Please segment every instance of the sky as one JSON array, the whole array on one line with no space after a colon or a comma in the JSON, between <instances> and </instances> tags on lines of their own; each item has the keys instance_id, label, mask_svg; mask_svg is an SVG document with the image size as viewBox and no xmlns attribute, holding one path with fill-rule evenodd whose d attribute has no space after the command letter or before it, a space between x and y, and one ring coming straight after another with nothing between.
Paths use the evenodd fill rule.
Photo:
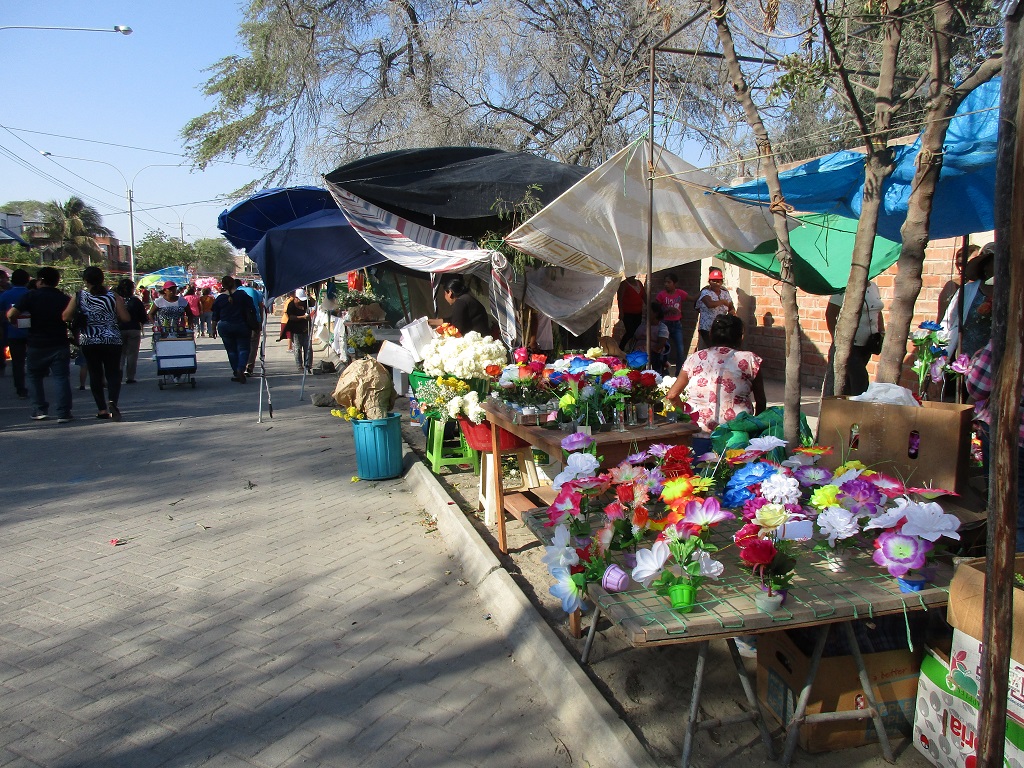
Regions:
<instances>
[{"instance_id":1,"label":"sky","mask_svg":"<svg viewBox=\"0 0 1024 768\"><path fill-rule=\"evenodd\" d=\"M185 241L218 236L217 215L234 202L224 197L261 174L244 159L210 166L204 171L192 170L185 161L180 131L187 121L211 109L214 102L202 94L207 68L225 56L241 52L236 33L242 17L241 3L234 0L158 2L98 0L88 3L48 0L0 0L0 27L18 25L112 29L116 25L131 26L133 33L0 29L5 98L0 106L0 204L13 200L65 201L75 194L98 209L106 226L125 244L131 243L126 190L133 189L136 244L152 229L176 238L183 231Z\"/></svg>"}]
</instances>

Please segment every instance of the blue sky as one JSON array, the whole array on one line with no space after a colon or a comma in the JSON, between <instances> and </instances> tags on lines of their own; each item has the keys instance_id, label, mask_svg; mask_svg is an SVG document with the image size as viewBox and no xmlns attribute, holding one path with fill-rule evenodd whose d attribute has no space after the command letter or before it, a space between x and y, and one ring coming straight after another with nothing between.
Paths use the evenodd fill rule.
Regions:
<instances>
[{"instance_id":1,"label":"blue sky","mask_svg":"<svg viewBox=\"0 0 1024 768\"><path fill-rule=\"evenodd\" d=\"M65 200L75 193L97 208L119 240L130 242L125 181L134 188L136 243L151 229L161 229L176 238L183 223L185 240L219 236L215 218L230 202L216 201L259 175L258 170L242 165L217 164L202 172L174 166L183 162L180 130L187 121L213 106L201 93L205 69L224 56L240 52L235 33L242 16L241 4L232 0L150 2L99 0L89 3L4 0L1 24L114 28L114 24L130 26L134 34L11 29L1 30L5 96L0 115L0 203L19 199ZM43 157L41 151L51 152L55 158Z\"/></svg>"}]
</instances>

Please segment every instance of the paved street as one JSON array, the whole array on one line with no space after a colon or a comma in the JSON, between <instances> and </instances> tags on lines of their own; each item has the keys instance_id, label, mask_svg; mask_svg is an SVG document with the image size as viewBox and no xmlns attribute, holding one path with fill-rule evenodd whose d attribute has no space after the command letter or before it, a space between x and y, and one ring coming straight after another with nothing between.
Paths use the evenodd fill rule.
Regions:
<instances>
[{"instance_id":1,"label":"paved street","mask_svg":"<svg viewBox=\"0 0 1024 768\"><path fill-rule=\"evenodd\" d=\"M326 412L298 400L299 379L283 343L268 345L275 418L256 422L257 382L233 384L220 341L200 339L199 387L158 391L153 362L141 363L138 385L126 387L120 403L126 422L96 421L91 394L75 390L74 423L31 422L28 402L15 399L10 377L0 379L3 489L0 511L0 766L78 766L568 766L573 744L519 664L404 481L351 482L356 472L351 427ZM334 376L313 378L316 392L333 389Z\"/></svg>"}]
</instances>

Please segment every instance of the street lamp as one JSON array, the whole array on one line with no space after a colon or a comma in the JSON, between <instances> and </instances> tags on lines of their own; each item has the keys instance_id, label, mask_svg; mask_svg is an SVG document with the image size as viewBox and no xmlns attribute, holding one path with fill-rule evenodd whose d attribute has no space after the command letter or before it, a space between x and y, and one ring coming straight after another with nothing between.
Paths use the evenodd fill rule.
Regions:
<instances>
[{"instance_id":1,"label":"street lamp","mask_svg":"<svg viewBox=\"0 0 1024 768\"><path fill-rule=\"evenodd\" d=\"M125 185L129 216L131 245L130 260L130 269L132 282L136 280L135 261L135 243L134 222L133 191L134 181L141 172L151 167L181 167L181 164L153 164L145 166L135 173L130 184L122 172L114 165L108 162L94 159L60 155L55 154L48 151L40 150L41 154L46 157L68 159L103 164L112 168L120 175Z\"/></svg>"},{"instance_id":2,"label":"street lamp","mask_svg":"<svg viewBox=\"0 0 1024 768\"><path fill-rule=\"evenodd\" d=\"M9 25L7 26L0 26L0 30L13 29L26 29L39 30L64 31L112 32L126 35L130 35L133 31L131 27L123 25L117 25L112 28L91 28L51 26L17 25Z\"/></svg>"}]
</instances>

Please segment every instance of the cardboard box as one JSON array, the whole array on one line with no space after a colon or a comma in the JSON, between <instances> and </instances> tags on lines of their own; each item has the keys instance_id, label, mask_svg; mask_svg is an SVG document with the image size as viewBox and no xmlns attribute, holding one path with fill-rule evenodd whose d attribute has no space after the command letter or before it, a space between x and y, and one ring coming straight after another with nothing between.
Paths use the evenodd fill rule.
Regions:
<instances>
[{"instance_id":1,"label":"cardboard box","mask_svg":"<svg viewBox=\"0 0 1024 768\"><path fill-rule=\"evenodd\" d=\"M941 768L974 768L976 760L978 717L978 699L956 684L950 670L949 659L931 649L922 659L914 724L914 745L932 764ZM1007 718L1004 751L1004 765L1018 768L1024 764L1024 727L1011 718Z\"/></svg>"},{"instance_id":2,"label":"cardboard box","mask_svg":"<svg viewBox=\"0 0 1024 768\"><path fill-rule=\"evenodd\" d=\"M973 406L927 401L920 407L890 405L852 401L844 397L830 397L822 399L818 428L818 443L833 447L833 454L821 458L820 465L833 469L846 460L854 459L914 486L931 486L960 492L966 488L968 470Z\"/></svg>"},{"instance_id":3,"label":"cardboard box","mask_svg":"<svg viewBox=\"0 0 1024 768\"><path fill-rule=\"evenodd\" d=\"M980 639L983 634L983 616L985 585L985 557L960 563L951 582L947 612L948 621L954 628L949 670L951 682L971 697L977 697L980 682L983 647ZM1024 665L1021 661L1024 657L1024 589L1008 585L1007 590L1012 593L1013 633L1011 641L1007 715L1024 727ZM1015 561L1015 572L1024 574L1024 554L1018 554Z\"/></svg>"},{"instance_id":4,"label":"cardboard box","mask_svg":"<svg viewBox=\"0 0 1024 768\"><path fill-rule=\"evenodd\" d=\"M758 696L765 710L785 724L792 716L810 664L810 655L800 650L784 631L758 635L758 657L757 678ZM921 654L904 649L864 655L865 664L874 688L888 733L893 736L909 736L912 728ZM809 698L807 714L850 710L864 707L863 693L852 656L845 655L822 659ZM808 752L820 752L859 746L878 740L871 721L867 719L804 724L800 729L799 741L801 748Z\"/></svg>"}]
</instances>

